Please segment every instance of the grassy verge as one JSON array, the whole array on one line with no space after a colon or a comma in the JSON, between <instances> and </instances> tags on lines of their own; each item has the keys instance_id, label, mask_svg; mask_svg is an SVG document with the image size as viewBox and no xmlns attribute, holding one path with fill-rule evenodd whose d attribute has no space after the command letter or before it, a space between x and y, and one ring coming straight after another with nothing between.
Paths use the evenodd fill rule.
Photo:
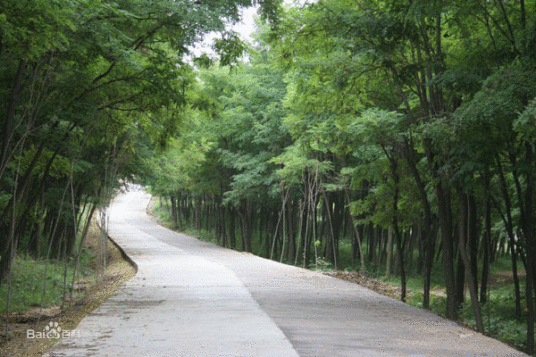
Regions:
<instances>
[{"instance_id":1,"label":"grassy verge","mask_svg":"<svg viewBox=\"0 0 536 357\"><path fill-rule=\"evenodd\" d=\"M11 291L10 314L0 313L0 356L17 356L34 357L41 356L56 344L57 339L37 338L27 338L26 331L30 329L41 332L49 322L56 321L63 330L74 330L83 317L99 306L127 281L135 275L135 269L124 259L120 250L108 239L103 245L101 230L92 222L84 246L73 290L73 300L70 296L73 270L73 261L69 262L67 269L67 283L64 287L65 262L49 264L47 268L46 290L45 299L41 300L44 283L45 262L19 256L14 262ZM5 313L7 288L3 285L0 289L0 307ZM102 263L102 256L106 257L106 268ZM35 307L40 305L43 301L43 309Z\"/></svg>"},{"instance_id":2,"label":"grassy verge","mask_svg":"<svg viewBox=\"0 0 536 357\"><path fill-rule=\"evenodd\" d=\"M63 262L48 262L27 257L17 256L14 261L13 266L11 282L11 291L9 301L9 312L22 312L32 307L41 306L45 307L61 305L65 298L70 295L71 289L71 283L74 269L71 261L67 265ZM79 271L81 276L87 276L93 272L89 268L90 253L84 250L80 264ZM7 310L8 292L8 282L0 287L0 301L4 302L0 307L0 314L4 314Z\"/></svg>"}]
</instances>

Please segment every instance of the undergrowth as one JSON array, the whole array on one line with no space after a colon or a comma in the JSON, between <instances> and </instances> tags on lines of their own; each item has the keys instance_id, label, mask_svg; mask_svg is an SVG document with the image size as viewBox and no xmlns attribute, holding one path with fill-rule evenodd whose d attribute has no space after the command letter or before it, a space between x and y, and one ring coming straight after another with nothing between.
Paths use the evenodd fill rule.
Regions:
<instances>
[{"instance_id":1,"label":"undergrowth","mask_svg":"<svg viewBox=\"0 0 536 357\"><path fill-rule=\"evenodd\" d=\"M67 279L65 282L65 262L46 261L17 255L14 260L12 269L11 284L9 302L9 312L22 312L34 307L41 307L60 306L65 296L70 296L70 287L74 269L72 259L67 266ZM87 249L83 249L78 271L82 275L88 275L92 272L89 267L91 258L91 254ZM7 309L8 294L9 282L7 281L0 286L0 314L6 313Z\"/></svg>"}]
</instances>

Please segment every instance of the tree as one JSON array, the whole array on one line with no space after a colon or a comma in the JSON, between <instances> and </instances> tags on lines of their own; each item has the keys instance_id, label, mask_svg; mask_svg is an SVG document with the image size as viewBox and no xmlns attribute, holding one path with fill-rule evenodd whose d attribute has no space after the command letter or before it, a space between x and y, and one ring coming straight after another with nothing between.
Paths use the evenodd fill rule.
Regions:
<instances>
[{"instance_id":1,"label":"tree","mask_svg":"<svg viewBox=\"0 0 536 357\"><path fill-rule=\"evenodd\" d=\"M4 1L0 13L0 48L2 103L0 122L2 129L0 161L0 230L5 233L0 241L0 283L6 282L18 244L29 239L33 251L39 256L41 245L46 245L43 235L59 251L71 252L78 227L77 222L88 206L105 206L109 195L102 195L117 185L116 177L131 177L135 172L134 165L156 141L162 146L175 131L186 103L186 89L194 80L192 67L185 59L190 47L205 34L214 31L224 31L226 22L238 21L239 7L253 5L251 0L238 1L224 0L207 3L180 1L81 1L45 2L36 0L22 4L15 1ZM259 2L264 17L274 21L279 2L267 0ZM231 37L223 37L221 55L231 58L238 53L229 53L227 43L237 42ZM58 206L58 198L71 191L70 207L64 199ZM140 133L152 126L161 128L159 133ZM165 106L169 115L159 116ZM146 141L136 143L140 137ZM57 230L58 223L64 228Z\"/></svg>"}]
</instances>

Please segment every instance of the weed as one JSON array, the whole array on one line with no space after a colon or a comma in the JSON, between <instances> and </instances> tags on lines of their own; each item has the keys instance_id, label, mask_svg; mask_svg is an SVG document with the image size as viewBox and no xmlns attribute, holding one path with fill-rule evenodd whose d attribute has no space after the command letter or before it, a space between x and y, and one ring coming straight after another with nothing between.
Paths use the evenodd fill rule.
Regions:
<instances>
[{"instance_id":1,"label":"weed","mask_svg":"<svg viewBox=\"0 0 536 357\"><path fill-rule=\"evenodd\" d=\"M316 260L316 264L311 264L309 265L309 269L317 271L329 271L333 270L333 265L321 257L318 257Z\"/></svg>"}]
</instances>

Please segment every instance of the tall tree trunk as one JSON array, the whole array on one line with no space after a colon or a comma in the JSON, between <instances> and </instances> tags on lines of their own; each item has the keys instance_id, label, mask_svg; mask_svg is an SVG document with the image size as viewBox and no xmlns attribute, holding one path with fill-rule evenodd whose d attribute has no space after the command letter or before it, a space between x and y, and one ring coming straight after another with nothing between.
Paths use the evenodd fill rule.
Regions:
<instances>
[{"instance_id":1,"label":"tall tree trunk","mask_svg":"<svg viewBox=\"0 0 536 357\"><path fill-rule=\"evenodd\" d=\"M477 208L475 196L471 194L468 194L467 197L468 202L467 207L468 205L467 229L468 227L467 240L468 256L471 267L470 273L471 273L474 286L474 290L476 291L478 296L478 242L479 241L477 225Z\"/></svg>"},{"instance_id":2,"label":"tall tree trunk","mask_svg":"<svg viewBox=\"0 0 536 357\"><path fill-rule=\"evenodd\" d=\"M496 164L498 171L501 184L501 190L505 204L505 213L506 217L503 216L503 220L505 225L510 244L511 250L512 272L513 273L515 297L515 305L516 317L521 317L521 298L520 285L517 270L517 255L518 257L517 242L513 230L512 207L510 195L508 191L500 157L497 154L496 159ZM498 210L500 208L498 204L497 206Z\"/></svg>"},{"instance_id":3,"label":"tall tree trunk","mask_svg":"<svg viewBox=\"0 0 536 357\"><path fill-rule=\"evenodd\" d=\"M526 175L526 186L524 198L525 203L524 211L522 214L523 220L522 224L526 247L526 298L528 314L527 315L527 349L529 354L534 353L534 327L535 319L534 292L535 287L534 280L535 265L534 261L536 252L534 241L533 188L534 181L532 171L528 171ZM531 168L534 163L534 156L532 143L525 143L525 149L526 155L525 159L527 167Z\"/></svg>"},{"instance_id":4,"label":"tall tree trunk","mask_svg":"<svg viewBox=\"0 0 536 357\"><path fill-rule=\"evenodd\" d=\"M368 237L368 256L367 258L369 262L377 263L376 262L376 242L377 230L373 223L369 223L368 232L369 232Z\"/></svg>"},{"instance_id":5,"label":"tall tree trunk","mask_svg":"<svg viewBox=\"0 0 536 357\"><path fill-rule=\"evenodd\" d=\"M490 259L490 253L491 231L491 202L489 186L490 186L490 180L489 173L487 170L484 174L484 198L485 202L484 213L484 234L482 248L484 252L483 259L482 273L480 295L480 301L483 305L487 303L487 295Z\"/></svg>"},{"instance_id":6,"label":"tall tree trunk","mask_svg":"<svg viewBox=\"0 0 536 357\"><path fill-rule=\"evenodd\" d=\"M335 268L337 267L337 256L335 230L333 226L333 208L334 202L330 201L328 195L323 186L321 186L322 194L324 198L325 210L324 210L326 217L322 220L327 221L327 229L329 233L326 236L326 251L325 258L330 262L334 264Z\"/></svg>"},{"instance_id":7,"label":"tall tree trunk","mask_svg":"<svg viewBox=\"0 0 536 357\"><path fill-rule=\"evenodd\" d=\"M399 219L398 207L399 195L400 187L399 186L400 178L398 170L398 164L397 159L392 156L394 154L389 154L385 148L383 148L385 153L389 160L391 165L391 172L393 180L394 188L394 192L392 206L392 215L393 213L392 225L394 232L395 238L397 242L397 250L399 258L401 282L401 295L400 299L405 302L406 300L406 278L404 254L404 240L402 239L402 235L399 229L398 219Z\"/></svg>"},{"instance_id":8,"label":"tall tree trunk","mask_svg":"<svg viewBox=\"0 0 536 357\"><path fill-rule=\"evenodd\" d=\"M296 210L293 204L293 200L289 199L287 203L288 229L288 251L286 259L290 263L295 254L295 238L296 234L295 230L295 226Z\"/></svg>"},{"instance_id":9,"label":"tall tree trunk","mask_svg":"<svg viewBox=\"0 0 536 357\"><path fill-rule=\"evenodd\" d=\"M171 207L172 215L172 219L174 227L174 228L178 228L178 218L177 202L175 197L172 193L172 195L170 195Z\"/></svg>"},{"instance_id":10,"label":"tall tree trunk","mask_svg":"<svg viewBox=\"0 0 536 357\"><path fill-rule=\"evenodd\" d=\"M360 256L360 269L361 273L365 274L366 272L365 256L362 245L362 234L360 234L360 231L354 219L353 215L350 215L353 229L355 235L353 241L355 240L355 243L352 244L356 246ZM348 192L347 188L345 191L347 203L347 205L350 204L350 197L348 193ZM352 261L354 261L354 258L352 258Z\"/></svg>"},{"instance_id":11,"label":"tall tree trunk","mask_svg":"<svg viewBox=\"0 0 536 357\"><path fill-rule=\"evenodd\" d=\"M39 191L39 200L37 206L37 220L34 231L31 238L29 246L29 251L35 259L39 259L41 253L40 248L43 236L45 215L44 196L45 192L42 184Z\"/></svg>"},{"instance_id":12,"label":"tall tree trunk","mask_svg":"<svg viewBox=\"0 0 536 357\"><path fill-rule=\"evenodd\" d=\"M454 254L453 247L452 224L452 214L450 204L450 193L445 191L444 184L440 181L435 184L435 191L438 207L438 211L441 234L442 256L442 264L443 268L445 285L447 293L446 313L446 317L450 319L456 319L458 312L458 304L455 293L456 289L454 269Z\"/></svg>"},{"instance_id":13,"label":"tall tree trunk","mask_svg":"<svg viewBox=\"0 0 536 357\"><path fill-rule=\"evenodd\" d=\"M388 232L387 254L386 263L386 270L385 272L387 280L389 280L391 273L392 254L393 252L393 240L392 229L389 229Z\"/></svg>"},{"instance_id":14,"label":"tall tree trunk","mask_svg":"<svg viewBox=\"0 0 536 357\"><path fill-rule=\"evenodd\" d=\"M518 170L516 167L517 162L515 154L510 151L509 156L512 166L512 172L515 186L521 211L521 228L525 241L525 258L522 251L519 252L526 269L526 292L527 314L527 350L530 355L534 352L534 325L536 317L536 313L534 305L533 289L536 288L534 285L534 265L533 261L534 247L534 232L532 218L532 186L533 182L532 173L528 172L527 177L526 188L524 192L521 184ZM525 160L524 165L531 167L533 159L532 146L530 143L525 143Z\"/></svg>"},{"instance_id":15,"label":"tall tree trunk","mask_svg":"<svg viewBox=\"0 0 536 357\"><path fill-rule=\"evenodd\" d=\"M394 213L393 224L395 236L397 243L397 249L399 257L401 282L401 295L400 299L404 302L406 301L406 292L407 288L405 267L404 252L404 242L402 238L402 235L399 229L398 222L398 213ZM398 204L398 200L394 200L393 205Z\"/></svg>"},{"instance_id":16,"label":"tall tree trunk","mask_svg":"<svg viewBox=\"0 0 536 357\"><path fill-rule=\"evenodd\" d=\"M229 217L230 225L229 230L230 246L233 250L236 246L236 210L234 207L230 207L229 212Z\"/></svg>"},{"instance_id":17,"label":"tall tree trunk","mask_svg":"<svg viewBox=\"0 0 536 357\"><path fill-rule=\"evenodd\" d=\"M456 279L455 281L456 287L455 293L456 305L458 308L462 307L465 303L465 298L467 277L466 276L465 264L461 255L459 247L457 247L457 250L456 269L455 275ZM456 231L453 239L459 241L459 229L457 233ZM465 222L465 230L467 230L467 222Z\"/></svg>"},{"instance_id":18,"label":"tall tree trunk","mask_svg":"<svg viewBox=\"0 0 536 357\"><path fill-rule=\"evenodd\" d=\"M252 235L253 215L253 211L252 202L248 199L242 204L242 212L240 213L241 217L242 227L242 250L246 252L252 252L251 243Z\"/></svg>"},{"instance_id":19,"label":"tall tree trunk","mask_svg":"<svg viewBox=\"0 0 536 357\"><path fill-rule=\"evenodd\" d=\"M305 237L307 233L308 206L306 198L304 193L304 198L300 201L299 208L300 213L299 224L299 231L298 242L295 256L294 265L297 265L299 258L299 254L303 252L305 241Z\"/></svg>"},{"instance_id":20,"label":"tall tree trunk","mask_svg":"<svg viewBox=\"0 0 536 357\"><path fill-rule=\"evenodd\" d=\"M463 262L465 269L465 281L467 282L469 289L471 301L475 317L478 331L483 332L483 326L481 310L478 299L477 282L475 278L476 274L472 271L473 265L467 253L466 244L467 246L468 237L471 232L470 228L472 216L471 209L471 198L461 190L461 186L456 189L458 193L459 215L459 243L458 245L461 259Z\"/></svg>"},{"instance_id":21,"label":"tall tree trunk","mask_svg":"<svg viewBox=\"0 0 536 357\"><path fill-rule=\"evenodd\" d=\"M222 203L222 199L220 195L219 202L219 230L221 239L221 243L223 247L228 247L228 239L226 227L226 219L227 221L226 212L226 208Z\"/></svg>"},{"instance_id":22,"label":"tall tree trunk","mask_svg":"<svg viewBox=\"0 0 536 357\"><path fill-rule=\"evenodd\" d=\"M415 157L415 150L413 141L410 137L404 144L404 149L406 160L411 173L416 183L419 192L419 196L424 209L424 215L421 227L421 237L424 247L424 257L423 261L424 265L423 308L429 308L430 300L431 277L432 267L434 259L434 239L432 229L432 212L425 185L417 168L417 161Z\"/></svg>"}]
</instances>

